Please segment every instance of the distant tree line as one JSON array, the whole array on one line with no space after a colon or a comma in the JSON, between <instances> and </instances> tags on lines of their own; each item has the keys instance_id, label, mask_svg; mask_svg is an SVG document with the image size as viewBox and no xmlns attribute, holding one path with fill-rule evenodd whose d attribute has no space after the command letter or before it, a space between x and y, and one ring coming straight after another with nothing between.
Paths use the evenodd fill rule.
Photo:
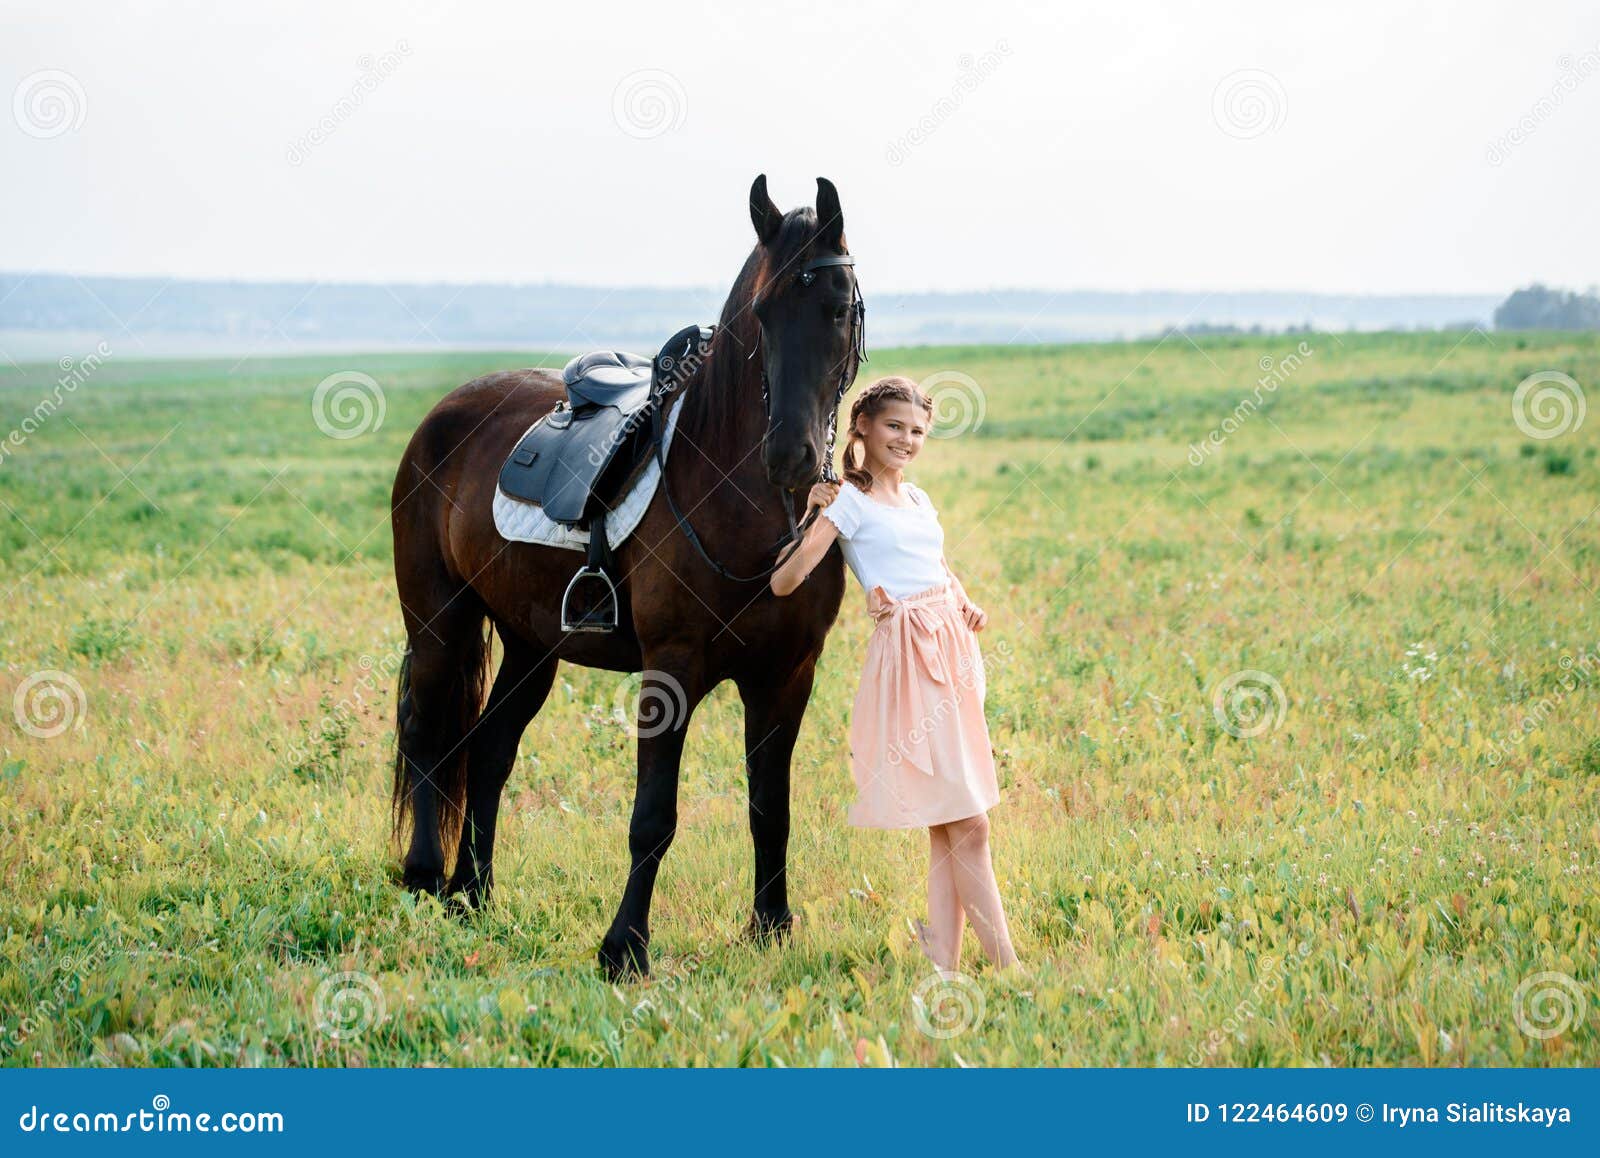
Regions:
<instances>
[{"instance_id":1,"label":"distant tree line","mask_svg":"<svg viewBox=\"0 0 1600 1158\"><path fill-rule=\"evenodd\" d=\"M1161 337L1193 336L1264 336L1315 332L1312 324L1308 321L1303 325L1290 324L1284 327L1264 326L1258 323L1247 326L1231 323L1200 322L1165 326L1160 333Z\"/></svg>"},{"instance_id":2,"label":"distant tree line","mask_svg":"<svg viewBox=\"0 0 1600 1158\"><path fill-rule=\"evenodd\" d=\"M1537 284L1514 291L1494 312L1493 319L1496 328L1506 330L1550 329L1566 330L1600 330L1600 298L1593 291L1583 294L1558 290Z\"/></svg>"}]
</instances>

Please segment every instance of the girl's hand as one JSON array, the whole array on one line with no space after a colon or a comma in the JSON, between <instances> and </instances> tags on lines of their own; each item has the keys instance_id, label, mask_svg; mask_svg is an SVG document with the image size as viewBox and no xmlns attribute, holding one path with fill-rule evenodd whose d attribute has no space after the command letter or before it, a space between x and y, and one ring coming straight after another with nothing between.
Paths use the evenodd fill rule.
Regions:
<instances>
[{"instance_id":1,"label":"girl's hand","mask_svg":"<svg viewBox=\"0 0 1600 1158\"><path fill-rule=\"evenodd\" d=\"M987 623L987 614L977 605L969 601L961 608L968 626L975 633L983 630Z\"/></svg>"},{"instance_id":2,"label":"girl's hand","mask_svg":"<svg viewBox=\"0 0 1600 1158\"><path fill-rule=\"evenodd\" d=\"M814 484L809 492L805 517L810 517L813 508L822 508L831 505L839 491L839 483L822 481Z\"/></svg>"}]
</instances>

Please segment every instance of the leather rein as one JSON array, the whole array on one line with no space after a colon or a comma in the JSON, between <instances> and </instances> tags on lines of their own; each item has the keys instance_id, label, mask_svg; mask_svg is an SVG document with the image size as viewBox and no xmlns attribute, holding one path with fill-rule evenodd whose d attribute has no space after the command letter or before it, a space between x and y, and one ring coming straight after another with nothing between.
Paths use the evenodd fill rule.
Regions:
<instances>
[{"instance_id":1,"label":"leather rein","mask_svg":"<svg viewBox=\"0 0 1600 1158\"><path fill-rule=\"evenodd\" d=\"M670 490L663 447L665 406L654 408L652 436L653 453L660 468L661 487L676 524L703 560L720 576L733 582L752 582L768 578L782 563L786 546L799 540L821 510L813 511L802 523L796 524L789 495L776 486L789 528L769 549L777 555L771 565L753 575L735 575L710 556L685 515L678 509ZM865 304L858 283L853 281L851 355L842 364L835 395L829 415L822 469L823 481L838 482L833 467L833 456L838 407L855 378L859 365L868 360L865 343ZM853 267L856 259L847 254L814 258L795 275L800 285L809 286L816 280L816 270L836 266ZM766 365L763 357L760 376L764 414L770 426L770 390ZM711 337L702 337L699 353L709 357ZM716 326L701 333L714 336ZM748 357L754 357L760 350L759 343ZM664 358L665 368L670 369L671 358Z\"/></svg>"}]
</instances>

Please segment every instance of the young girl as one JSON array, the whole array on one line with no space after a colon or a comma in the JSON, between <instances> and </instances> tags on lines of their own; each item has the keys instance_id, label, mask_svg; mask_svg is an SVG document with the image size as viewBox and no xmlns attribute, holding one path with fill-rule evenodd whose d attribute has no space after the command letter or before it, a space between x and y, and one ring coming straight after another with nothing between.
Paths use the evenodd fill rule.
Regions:
<instances>
[{"instance_id":1,"label":"young girl","mask_svg":"<svg viewBox=\"0 0 1600 1158\"><path fill-rule=\"evenodd\" d=\"M917 929L924 951L940 970L958 968L964 915L970 915L978 940L991 961L1003 969L1016 963L990 859L987 811L999 801L998 785L984 713L985 675L976 637L988 618L971 600L943 557L943 532L928 495L904 477L904 468L921 450L933 413L932 401L908 378L887 376L861 392L851 407L842 484L819 483L811 489L807 510L820 505L823 513L769 579L775 595L788 595L802 584L837 537L845 560L867 594L868 611L876 623L853 708L850 733L852 773L858 791L847 822L858 827L894 828L927 827L930 839L929 922Z\"/></svg>"}]
</instances>

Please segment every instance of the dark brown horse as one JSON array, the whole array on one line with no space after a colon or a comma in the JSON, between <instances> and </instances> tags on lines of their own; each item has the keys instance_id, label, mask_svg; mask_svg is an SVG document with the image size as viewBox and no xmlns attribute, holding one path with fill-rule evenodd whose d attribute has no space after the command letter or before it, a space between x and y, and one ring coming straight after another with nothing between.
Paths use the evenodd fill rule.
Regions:
<instances>
[{"instance_id":1,"label":"dark brown horse","mask_svg":"<svg viewBox=\"0 0 1600 1158\"><path fill-rule=\"evenodd\" d=\"M412 823L403 881L412 889L482 901L491 887L493 846L500 798L524 730L547 698L559 661L621 672L642 672L641 711L665 704L667 716L639 729L635 799L629 830L630 868L619 907L598 954L611 976L648 972L649 911L657 870L676 832L680 756L690 716L703 697L725 678L734 680L744 704L750 826L754 844L754 902L747 933L762 939L786 934L791 923L786 877L791 757L827 632L838 614L844 583L842 558L835 548L799 591L779 601L765 582L774 552L819 474L840 386L854 379L858 317L853 269L821 260L846 253L840 200L830 181L818 179L817 209L777 210L762 176L751 186L750 209L758 240L727 298L708 356L688 379L662 482L639 526L617 550L619 631L562 634L558 615L563 589L585 558L573 550L505 541L495 530L491 509L499 468L522 433L565 395L559 373L529 368L486 375L451 392L422 420L400 463L392 498L395 567L408 641L398 695L394 806L397 837ZM666 487L710 558L742 582L721 576L693 546L664 499ZM503 640L504 658L484 701L492 628Z\"/></svg>"}]
</instances>

